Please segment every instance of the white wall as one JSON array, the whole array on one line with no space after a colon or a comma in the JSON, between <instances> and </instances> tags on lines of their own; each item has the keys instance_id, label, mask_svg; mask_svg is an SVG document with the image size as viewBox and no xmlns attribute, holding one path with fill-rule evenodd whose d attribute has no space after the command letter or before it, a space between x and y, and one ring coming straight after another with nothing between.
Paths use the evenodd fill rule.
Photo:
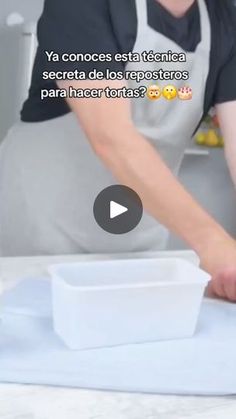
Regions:
<instances>
[{"instance_id":1,"label":"white wall","mask_svg":"<svg viewBox=\"0 0 236 419\"><path fill-rule=\"evenodd\" d=\"M0 141L3 139L9 127L13 124L16 117L14 108L16 92L18 83L17 74L17 67L21 52L20 47L21 49L20 39L21 27L13 27L9 28L6 24L6 19L9 14L13 12L18 12L23 16L26 22L37 20L41 13L44 1L45 0L0 0L1 4L0 9Z\"/></svg>"},{"instance_id":2,"label":"white wall","mask_svg":"<svg viewBox=\"0 0 236 419\"><path fill-rule=\"evenodd\" d=\"M16 11L22 14L26 19L27 20L32 20L37 19L37 18L41 12L43 4L43 0L1 0L0 17L0 30L4 29L4 26L5 20L9 13L15 12Z\"/></svg>"}]
</instances>

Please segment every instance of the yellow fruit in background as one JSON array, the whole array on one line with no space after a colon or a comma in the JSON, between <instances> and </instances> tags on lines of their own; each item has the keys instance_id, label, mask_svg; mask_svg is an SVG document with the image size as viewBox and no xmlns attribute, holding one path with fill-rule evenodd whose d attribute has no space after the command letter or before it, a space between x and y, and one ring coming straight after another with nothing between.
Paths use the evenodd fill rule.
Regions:
<instances>
[{"instance_id":1,"label":"yellow fruit in background","mask_svg":"<svg viewBox=\"0 0 236 419\"><path fill-rule=\"evenodd\" d=\"M215 131L215 130L212 129L207 132L205 140L205 144L210 147L215 147L219 146L219 139Z\"/></svg>"},{"instance_id":2,"label":"yellow fruit in background","mask_svg":"<svg viewBox=\"0 0 236 419\"><path fill-rule=\"evenodd\" d=\"M224 145L224 139L221 135L219 138L219 145L220 147L224 147L225 143Z\"/></svg>"},{"instance_id":3,"label":"yellow fruit in background","mask_svg":"<svg viewBox=\"0 0 236 419\"><path fill-rule=\"evenodd\" d=\"M215 147L224 147L224 140L223 136L217 133L214 129L211 129L206 132L202 131L197 132L197 133L195 136L195 140L196 144L200 146Z\"/></svg>"},{"instance_id":4,"label":"yellow fruit in background","mask_svg":"<svg viewBox=\"0 0 236 419\"><path fill-rule=\"evenodd\" d=\"M205 145L206 135L204 132L198 132L195 137L196 143L199 145Z\"/></svg>"}]
</instances>

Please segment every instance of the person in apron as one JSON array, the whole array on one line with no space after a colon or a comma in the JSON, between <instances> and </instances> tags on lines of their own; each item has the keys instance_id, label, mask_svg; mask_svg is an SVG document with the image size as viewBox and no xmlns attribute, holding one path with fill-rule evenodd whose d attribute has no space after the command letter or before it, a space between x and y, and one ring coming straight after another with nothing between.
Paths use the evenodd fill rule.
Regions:
<instances>
[{"instance_id":1,"label":"person in apron","mask_svg":"<svg viewBox=\"0 0 236 419\"><path fill-rule=\"evenodd\" d=\"M121 183L109 166L104 163L91 146L86 128L77 120L75 108L73 112L44 122L30 123L19 122L13 126L1 147L0 158L0 195L2 204L0 210L0 246L2 255L74 254L79 253L109 253L155 251L165 249L168 241L168 229L157 218L152 206L143 194L138 192L143 200L146 210L140 223L133 231L125 235L114 235L106 233L97 224L93 215L93 204L98 194L108 186ZM186 54L186 62L162 62L162 69L169 71L188 71L190 75L188 82L194 93L192 100L188 101L174 100L176 101L160 100L154 101L135 99L131 100L132 121L138 133L148 141L156 151L169 170L177 176L187 146L203 115L204 99L210 63L211 29L207 8L204 0L198 0L201 28L201 40L194 52L186 52L172 40L157 32L148 25L147 0L135 0L138 26L134 51L140 53L151 50L161 52L172 51ZM132 63L127 64L126 70L156 71L159 66L154 62ZM236 244L216 223L216 228L229 242L236 257ZM131 80L127 87L135 88L141 85ZM177 89L183 86L183 80L175 81L174 84ZM169 220L166 224L170 229L174 221ZM158 85L162 88L168 83L160 81Z\"/></svg>"}]
</instances>

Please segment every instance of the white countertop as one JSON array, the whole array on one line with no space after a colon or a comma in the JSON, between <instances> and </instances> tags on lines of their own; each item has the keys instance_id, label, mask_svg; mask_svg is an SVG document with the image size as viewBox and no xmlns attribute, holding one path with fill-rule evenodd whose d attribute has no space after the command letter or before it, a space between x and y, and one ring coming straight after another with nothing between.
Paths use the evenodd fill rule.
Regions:
<instances>
[{"instance_id":1,"label":"white countertop","mask_svg":"<svg viewBox=\"0 0 236 419\"><path fill-rule=\"evenodd\" d=\"M100 392L75 389L17 385L6 385L0 384L0 419L124 419L236 419L236 397L223 397L219 398L166 396ZM5 287L11 287L22 277L44 274L47 266L55 262L74 261L80 259L76 255L66 257L5 258L0 261L1 278Z\"/></svg>"}]
</instances>

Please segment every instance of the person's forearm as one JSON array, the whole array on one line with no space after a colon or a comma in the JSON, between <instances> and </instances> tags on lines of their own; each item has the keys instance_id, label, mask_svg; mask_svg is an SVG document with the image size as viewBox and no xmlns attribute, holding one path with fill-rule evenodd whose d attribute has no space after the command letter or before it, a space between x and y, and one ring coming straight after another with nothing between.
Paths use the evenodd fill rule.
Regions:
<instances>
[{"instance_id":1,"label":"person's forearm","mask_svg":"<svg viewBox=\"0 0 236 419\"><path fill-rule=\"evenodd\" d=\"M146 210L173 232L180 236L186 241L200 254L207 245L209 245L210 238L215 241L219 240L228 236L221 226L214 221L199 205L184 188L167 167L151 144L137 132L134 128L130 127L119 134L112 132L110 138L104 139L104 132L102 141L94 148L96 152L121 183L131 187L138 193L143 203Z\"/></svg>"},{"instance_id":2,"label":"person's forearm","mask_svg":"<svg viewBox=\"0 0 236 419\"><path fill-rule=\"evenodd\" d=\"M236 139L235 137L235 141L231 141L231 142L226 144L225 149L225 153L226 159L231 175L231 176L236 189Z\"/></svg>"},{"instance_id":3,"label":"person's forearm","mask_svg":"<svg viewBox=\"0 0 236 419\"><path fill-rule=\"evenodd\" d=\"M236 188L236 130L235 126L236 106L236 100L231 102L225 103L216 106L216 109L220 124L220 127L224 138L225 144L225 155L226 159L231 175L233 181Z\"/></svg>"}]
</instances>

